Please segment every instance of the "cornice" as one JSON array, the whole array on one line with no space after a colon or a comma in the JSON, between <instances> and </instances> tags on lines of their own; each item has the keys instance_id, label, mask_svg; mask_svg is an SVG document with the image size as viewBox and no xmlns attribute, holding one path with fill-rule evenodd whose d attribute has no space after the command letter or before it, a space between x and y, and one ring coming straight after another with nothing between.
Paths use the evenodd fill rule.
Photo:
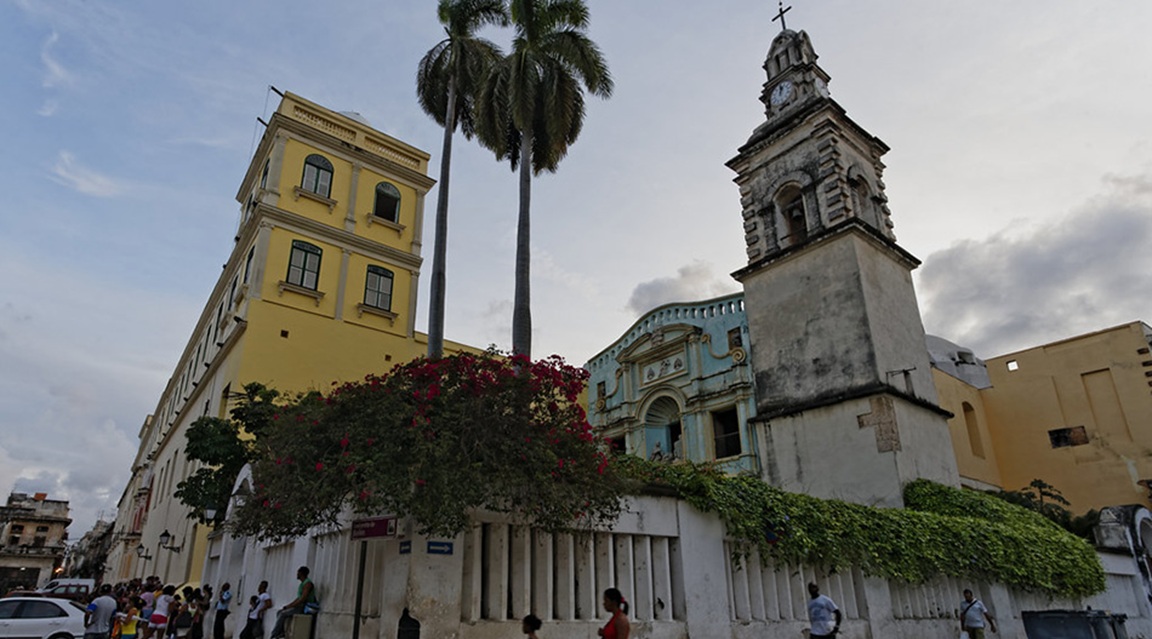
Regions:
<instances>
[{"instance_id":1,"label":"cornice","mask_svg":"<svg viewBox=\"0 0 1152 639\"><path fill-rule=\"evenodd\" d=\"M343 249L355 250L418 272L423 260L420 256L357 235L342 228L334 227L286 210L260 202L245 227L257 227L266 220L300 232L322 238Z\"/></svg>"}]
</instances>

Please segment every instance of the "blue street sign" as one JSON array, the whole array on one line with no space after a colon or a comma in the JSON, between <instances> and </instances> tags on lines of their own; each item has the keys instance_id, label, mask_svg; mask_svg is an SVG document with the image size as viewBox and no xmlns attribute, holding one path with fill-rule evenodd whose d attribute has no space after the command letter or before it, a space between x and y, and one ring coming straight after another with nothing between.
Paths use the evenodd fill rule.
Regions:
<instances>
[{"instance_id":1,"label":"blue street sign","mask_svg":"<svg viewBox=\"0 0 1152 639\"><path fill-rule=\"evenodd\" d=\"M452 555L454 548L454 542L444 541L427 541L427 554L446 555Z\"/></svg>"},{"instance_id":2,"label":"blue street sign","mask_svg":"<svg viewBox=\"0 0 1152 639\"><path fill-rule=\"evenodd\" d=\"M412 543L410 540L400 541L399 550L399 554L410 554L412 549Z\"/></svg>"}]
</instances>

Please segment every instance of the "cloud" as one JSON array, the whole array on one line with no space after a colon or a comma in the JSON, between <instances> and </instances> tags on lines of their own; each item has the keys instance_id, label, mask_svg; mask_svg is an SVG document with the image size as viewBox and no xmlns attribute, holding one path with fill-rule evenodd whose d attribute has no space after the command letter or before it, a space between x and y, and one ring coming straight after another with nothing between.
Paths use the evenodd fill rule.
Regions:
<instances>
[{"instance_id":1,"label":"cloud","mask_svg":"<svg viewBox=\"0 0 1152 639\"><path fill-rule=\"evenodd\" d=\"M928 256L918 280L925 309L924 318L927 331L976 349L983 356L993 356L1137 319L1149 320L1152 310L1147 291L1152 290L1152 255L1146 250L1152 243L1152 181L1148 176L1104 177L1105 192L1065 216L1030 228L1004 230L984 240L965 240Z\"/></svg>"},{"instance_id":2,"label":"cloud","mask_svg":"<svg viewBox=\"0 0 1152 639\"><path fill-rule=\"evenodd\" d=\"M710 264L699 261L678 268L677 277L664 277L641 283L634 288L627 305L627 309L638 316L666 303L701 300L737 291L739 286L729 280L715 277Z\"/></svg>"},{"instance_id":3,"label":"cloud","mask_svg":"<svg viewBox=\"0 0 1152 639\"><path fill-rule=\"evenodd\" d=\"M74 154L66 150L61 150L58 155L57 161L52 168L52 172L54 181L82 193L98 197L111 197L119 194L125 190L125 186L112 178L80 165L76 160Z\"/></svg>"},{"instance_id":4,"label":"cloud","mask_svg":"<svg viewBox=\"0 0 1152 639\"><path fill-rule=\"evenodd\" d=\"M44 117L49 117L55 114L59 107L58 101L53 99L47 99L37 111L37 114Z\"/></svg>"},{"instance_id":5,"label":"cloud","mask_svg":"<svg viewBox=\"0 0 1152 639\"><path fill-rule=\"evenodd\" d=\"M41 48L41 52L40 56L45 68L45 74L42 83L43 87L47 88L51 88L69 84L72 82L72 76L68 70L63 67L52 55L52 50L54 46L59 40L59 36L57 32L53 31L45 41Z\"/></svg>"}]
</instances>

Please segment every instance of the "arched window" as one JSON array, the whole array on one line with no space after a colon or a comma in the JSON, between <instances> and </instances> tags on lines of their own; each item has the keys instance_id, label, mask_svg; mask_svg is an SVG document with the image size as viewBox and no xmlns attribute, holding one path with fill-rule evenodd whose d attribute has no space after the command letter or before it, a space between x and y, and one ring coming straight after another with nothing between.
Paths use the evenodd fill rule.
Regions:
<instances>
[{"instance_id":1,"label":"arched window","mask_svg":"<svg viewBox=\"0 0 1152 639\"><path fill-rule=\"evenodd\" d=\"M978 422L974 409L968 402L963 402L962 405L965 423L970 445L971 451L974 456L981 459L985 458L984 448L981 440Z\"/></svg>"},{"instance_id":2,"label":"arched window","mask_svg":"<svg viewBox=\"0 0 1152 639\"><path fill-rule=\"evenodd\" d=\"M332 163L322 155L312 154L305 159L301 187L302 189L324 197L330 196L333 167Z\"/></svg>"},{"instance_id":3,"label":"arched window","mask_svg":"<svg viewBox=\"0 0 1152 639\"><path fill-rule=\"evenodd\" d=\"M808 227L804 208L803 195L799 188L795 186L785 187L777 199L778 206L787 232L786 238L789 245L794 245L806 240L808 235Z\"/></svg>"},{"instance_id":4,"label":"arched window","mask_svg":"<svg viewBox=\"0 0 1152 639\"><path fill-rule=\"evenodd\" d=\"M876 214L876 206L866 181L857 177L849 179L848 184L851 191L856 217L875 226L879 224L878 218Z\"/></svg>"},{"instance_id":5,"label":"arched window","mask_svg":"<svg viewBox=\"0 0 1152 639\"><path fill-rule=\"evenodd\" d=\"M391 303L394 274L390 271L378 266L368 265L364 299L364 305L387 311L391 311Z\"/></svg>"},{"instance_id":6,"label":"arched window","mask_svg":"<svg viewBox=\"0 0 1152 639\"><path fill-rule=\"evenodd\" d=\"M303 241L293 240L287 277L287 282L291 284L314 290L317 290L322 251L319 247Z\"/></svg>"},{"instance_id":7,"label":"arched window","mask_svg":"<svg viewBox=\"0 0 1152 639\"><path fill-rule=\"evenodd\" d=\"M382 182L376 185L375 192L375 199L373 211L373 215L394 223L399 223L400 192L393 184L386 182Z\"/></svg>"},{"instance_id":8,"label":"arched window","mask_svg":"<svg viewBox=\"0 0 1152 639\"><path fill-rule=\"evenodd\" d=\"M660 397L653 402L645 415L644 419L648 443L648 457L655 460L670 460L684 457L681 440L682 432L680 417L680 408L676 401L670 397Z\"/></svg>"}]
</instances>

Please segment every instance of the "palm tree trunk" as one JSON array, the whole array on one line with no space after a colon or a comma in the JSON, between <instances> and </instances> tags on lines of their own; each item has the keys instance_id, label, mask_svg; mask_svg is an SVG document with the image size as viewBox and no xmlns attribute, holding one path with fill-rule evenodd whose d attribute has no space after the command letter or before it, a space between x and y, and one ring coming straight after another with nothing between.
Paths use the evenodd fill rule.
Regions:
<instances>
[{"instance_id":1,"label":"palm tree trunk","mask_svg":"<svg viewBox=\"0 0 1152 639\"><path fill-rule=\"evenodd\" d=\"M532 327L530 305L530 207L532 167L532 133L529 129L522 132L519 160L520 164L519 185L519 210L517 232L515 264L515 290L513 316L512 347L514 354L531 357Z\"/></svg>"},{"instance_id":2,"label":"palm tree trunk","mask_svg":"<svg viewBox=\"0 0 1152 639\"><path fill-rule=\"evenodd\" d=\"M448 226L448 207L451 152L455 126L456 102L455 77L449 79L447 102L439 179L438 198L436 212L435 229L429 313L428 348L428 358L434 360L443 357L446 274L446 249Z\"/></svg>"}]
</instances>

